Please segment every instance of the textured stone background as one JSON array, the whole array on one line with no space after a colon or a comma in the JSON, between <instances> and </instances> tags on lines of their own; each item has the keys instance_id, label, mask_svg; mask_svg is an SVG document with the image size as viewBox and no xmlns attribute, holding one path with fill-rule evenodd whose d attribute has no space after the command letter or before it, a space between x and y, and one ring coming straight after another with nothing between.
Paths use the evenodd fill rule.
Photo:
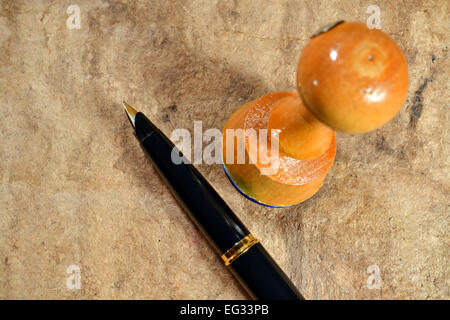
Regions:
<instances>
[{"instance_id":1,"label":"textured stone background","mask_svg":"<svg viewBox=\"0 0 450 320\"><path fill-rule=\"evenodd\" d=\"M167 134L177 127L193 130L193 120L203 120L204 128L221 128L232 111L242 103L271 91L295 90L296 61L309 36L321 26L338 19L367 21L366 7L374 3L381 8L381 28L393 37L404 51L410 70L410 86L407 102L393 121L373 133L355 136L339 134L336 161L322 189L311 200L289 209L268 209L245 200L232 188L219 165L198 167L265 246L308 299L450 298L449 261L449 67L449 1L155 1L49 1L1 0L0 5L0 104L1 108L0 189L0 298L190 298L211 299L248 298L162 183L138 146L120 104L123 99L149 115ZM66 289L66 268L73 263L81 267L82 290ZM71 3L81 7L81 30L68 30L66 9ZM368 290L366 283L369 265L381 267L381 290Z\"/></svg>"}]
</instances>

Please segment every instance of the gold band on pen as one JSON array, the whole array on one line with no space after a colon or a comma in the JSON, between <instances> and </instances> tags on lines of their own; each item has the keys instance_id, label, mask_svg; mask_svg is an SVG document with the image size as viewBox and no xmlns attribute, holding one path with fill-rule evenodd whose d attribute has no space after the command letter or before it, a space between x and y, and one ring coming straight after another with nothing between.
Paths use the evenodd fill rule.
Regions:
<instances>
[{"instance_id":1,"label":"gold band on pen","mask_svg":"<svg viewBox=\"0 0 450 320\"><path fill-rule=\"evenodd\" d=\"M252 234L249 234L249 235L245 237L237 243L221 256L221 257L224 262L226 266L228 266L241 255L247 251L249 249L255 244L259 242L259 240L255 238Z\"/></svg>"}]
</instances>

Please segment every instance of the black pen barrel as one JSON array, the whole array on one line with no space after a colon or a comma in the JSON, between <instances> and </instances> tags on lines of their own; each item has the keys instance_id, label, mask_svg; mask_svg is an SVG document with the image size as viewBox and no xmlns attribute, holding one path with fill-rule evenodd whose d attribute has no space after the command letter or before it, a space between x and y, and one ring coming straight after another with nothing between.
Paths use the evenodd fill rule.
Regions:
<instances>
[{"instance_id":1,"label":"black pen barrel","mask_svg":"<svg viewBox=\"0 0 450 320\"><path fill-rule=\"evenodd\" d=\"M140 141L143 148L149 155L160 174L166 180L167 184L174 194L200 229L209 237L216 249L220 254L226 251L243 238L247 236L249 232L234 213L203 176L199 173L197 169L186 160L187 163L175 164L172 160L173 143L141 113L137 113L135 120L136 135Z\"/></svg>"},{"instance_id":2,"label":"black pen barrel","mask_svg":"<svg viewBox=\"0 0 450 320\"><path fill-rule=\"evenodd\" d=\"M219 254L223 255L231 251L245 239L252 240L250 233L221 197L191 163L186 158L181 164L175 164L172 159L174 150L178 152L173 143L141 113L137 113L134 120L136 135L143 148L149 156L162 177L198 227L206 236ZM260 244L255 242L229 264L232 271L253 297L260 299L303 299L301 295L280 268Z\"/></svg>"},{"instance_id":3,"label":"black pen barrel","mask_svg":"<svg viewBox=\"0 0 450 320\"><path fill-rule=\"evenodd\" d=\"M232 272L239 281L253 297L262 300L303 300L304 298L287 276L259 242L253 246L244 254L229 265Z\"/></svg>"}]
</instances>

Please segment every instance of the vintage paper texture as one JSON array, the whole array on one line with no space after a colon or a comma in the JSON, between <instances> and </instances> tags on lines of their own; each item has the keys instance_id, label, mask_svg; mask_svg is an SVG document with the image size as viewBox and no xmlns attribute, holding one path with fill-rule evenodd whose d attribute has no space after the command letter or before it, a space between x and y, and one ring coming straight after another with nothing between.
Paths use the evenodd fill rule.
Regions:
<instances>
[{"instance_id":1,"label":"vintage paper texture","mask_svg":"<svg viewBox=\"0 0 450 320\"><path fill-rule=\"evenodd\" d=\"M295 73L298 56L312 34L322 25L341 19L366 22L368 1L90 1L86 0L52 1L4 0L0 2L0 104L1 108L0 223L0 298L104 298L219 299L248 298L198 230L194 226L161 181L138 145L120 103L124 99L153 119L168 135L175 128L193 129L193 120L203 120L203 128L222 128L228 116L243 103L272 91L295 90ZM410 70L410 87L406 103L394 119L380 129L364 135L339 134L336 161L322 189L311 199L290 209L266 209L243 198L229 183L220 165L197 165L206 177L275 258L307 299L449 298L449 120L448 1L379 1L381 28L394 38L405 54ZM80 267L81 290L67 288L68 266ZM68 6L80 7L80 29L67 28ZM379 266L381 287L368 289L368 267Z\"/></svg>"}]
</instances>

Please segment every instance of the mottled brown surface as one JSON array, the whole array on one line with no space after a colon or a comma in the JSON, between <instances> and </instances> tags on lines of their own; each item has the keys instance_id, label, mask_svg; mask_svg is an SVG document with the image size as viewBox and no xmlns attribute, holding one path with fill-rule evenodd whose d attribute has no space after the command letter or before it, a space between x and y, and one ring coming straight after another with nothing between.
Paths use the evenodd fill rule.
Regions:
<instances>
[{"instance_id":1,"label":"mottled brown surface","mask_svg":"<svg viewBox=\"0 0 450 320\"><path fill-rule=\"evenodd\" d=\"M0 2L0 49L1 160L0 171L0 298L201 298L218 299L247 297L159 179L137 144L119 102L124 99L150 116L167 133L180 126L193 131L193 120L203 120L204 128L221 128L231 112L244 102L274 90L295 90L296 61L308 38L320 25L339 19L366 21L368 1L90 1L86 0L52 1L4 0ZM355 136L339 134L336 161L322 189L311 200L289 209L267 209L242 198L227 180L220 165L198 167L264 245L308 299L348 298L449 298L449 118L448 1L375 1L381 10L381 27L402 47L410 68L410 88L406 104L393 121L373 133ZM81 267L82 290L66 289L66 268L73 263ZM81 30L66 29L66 7L74 3L81 7ZM371 265L380 266L382 289L367 289L367 268Z\"/></svg>"}]
</instances>

